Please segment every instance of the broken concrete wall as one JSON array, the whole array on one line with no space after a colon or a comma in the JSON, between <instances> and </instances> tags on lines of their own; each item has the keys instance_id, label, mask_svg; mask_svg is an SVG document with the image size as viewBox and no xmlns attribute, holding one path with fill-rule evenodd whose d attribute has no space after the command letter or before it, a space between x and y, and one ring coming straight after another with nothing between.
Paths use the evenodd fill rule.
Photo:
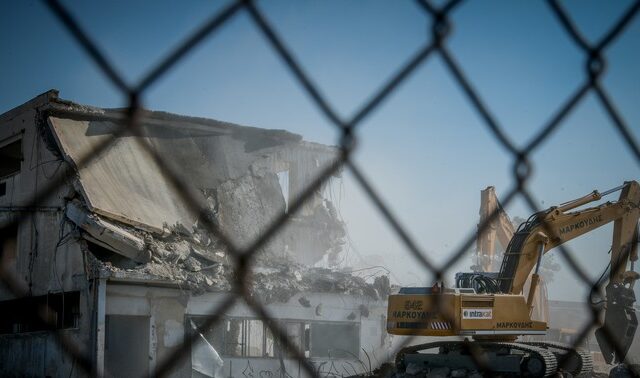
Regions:
<instances>
[{"instance_id":1,"label":"broken concrete wall","mask_svg":"<svg viewBox=\"0 0 640 378\"><path fill-rule=\"evenodd\" d=\"M293 216L283 228L280 237L284 240L285 248L298 262L308 265L314 265L326 255L328 265L334 267L340 264L340 258L344 246L346 233L345 226L336 214L332 202L324 201L314 207L306 206L304 211L299 215Z\"/></svg>"},{"instance_id":2,"label":"broken concrete wall","mask_svg":"<svg viewBox=\"0 0 640 378\"><path fill-rule=\"evenodd\" d=\"M40 121L40 116L37 110L37 106L44 106L47 102L47 98L40 96L16 109L0 115L0 145L16 140L21 140L22 160L20 173L0 179L7 185L5 194L0 197L0 207L18 207L26 205L29 198L33 195L35 190L42 187L46 178L42 177L43 173L50 175L55 173L58 166L59 159L49 151L46 144L41 141L41 131L37 126ZM45 201L39 206L56 206L60 204L61 192L54 193ZM37 164L41 165L36 169Z\"/></svg>"},{"instance_id":3,"label":"broken concrete wall","mask_svg":"<svg viewBox=\"0 0 640 378\"><path fill-rule=\"evenodd\" d=\"M77 245L59 243L66 233L72 231L67 227L63 234L61 227L65 222L64 208L69 197L73 196L74 190L67 185L62 185L54 190L36 206L32 206L29 202L37 192L59 178L68 167L46 139L42 116L37 107L46 105L46 95L42 95L28 103L21 108L4 114L0 119L0 141L19 135L22 142L22 155L23 159L20 173L3 180L7 185L7 193L0 197L0 226L8 225L11 221L19 219L15 276L25 282L30 295L42 295L51 291L62 290L69 291L85 287L83 258ZM5 291L3 298L12 297Z\"/></svg>"},{"instance_id":4,"label":"broken concrete wall","mask_svg":"<svg viewBox=\"0 0 640 378\"><path fill-rule=\"evenodd\" d=\"M272 220L285 211L285 201L281 192L277 175L275 173L264 170L253 169L251 172L234 180L228 180L215 189L217 208L216 218L223 232L240 248L246 248L264 232ZM285 251L283 240L274 239L267 248L278 251Z\"/></svg>"},{"instance_id":5,"label":"broken concrete wall","mask_svg":"<svg viewBox=\"0 0 640 378\"><path fill-rule=\"evenodd\" d=\"M305 142L269 149L267 154L253 162L241 177L224 182L215 190L217 209L216 215L220 225L227 234L242 247L246 247L266 230L273 220L287 210L288 206L331 164L337 159L337 151L329 147ZM312 265L323 259L326 254L338 255L342 250L345 234L345 227L332 204L323 194L328 183L324 183L305 202L295 214L291 214L288 221L263 249L267 255L282 257L287 256L302 264ZM283 189L276 174L287 171L288 179L288 187Z\"/></svg>"},{"instance_id":6,"label":"broken concrete wall","mask_svg":"<svg viewBox=\"0 0 640 378\"><path fill-rule=\"evenodd\" d=\"M200 208L208 209L210 216L227 237L239 248L245 248L267 229L275 218L286 211L288 203L298 196L338 156L335 148L302 141L300 136L279 130L265 130L150 111L143 119L142 137L130 135L121 137L98 159L79 171L79 185L89 210L104 216L156 234L162 234L168 226L179 224L186 230L192 230L197 221ZM274 255L288 254L295 260L309 264L317 262L327 253L338 253L343 243L344 226L321 190L317 190L294 217L290 231L274 238L263 249ZM121 123L115 118L122 113L109 111L86 116L58 114L49 118L51 129L66 160L72 164L116 132ZM158 155L166 160L166 166L176 174L181 184L195 201L197 209L190 208L168 178L163 175L161 166L139 144L146 143ZM282 188L277 175L282 172L288 173L288 188Z\"/></svg>"},{"instance_id":7,"label":"broken concrete wall","mask_svg":"<svg viewBox=\"0 0 640 378\"><path fill-rule=\"evenodd\" d=\"M15 261L11 264L9 273L13 276L21 293L17 297L24 296L46 298L50 295L78 292L78 316L73 325L66 325L59 331L71 336L90 357L94 335L92 331L94 326L91 314L94 307L94 287L85 274L84 256L78 244L73 241L72 228L65 222L64 205L75 190L67 184L53 189L35 206L29 203L35 194L60 177L69 167L57 153L55 144L51 140L40 110L47 107L49 102L56 95L50 92L42 95L19 107L0 116L0 142L13 138L21 141L22 162L19 173L0 179L6 186L6 192L0 196L0 228L19 220L15 232L16 246ZM52 332L41 330L28 332L5 333L0 335L0 376L82 376L82 371L73 360L61 350ZM17 296L4 285L0 285L0 301L12 304ZM12 311L16 313L23 310L16 301ZM37 326L24 320L19 327Z\"/></svg>"}]
</instances>

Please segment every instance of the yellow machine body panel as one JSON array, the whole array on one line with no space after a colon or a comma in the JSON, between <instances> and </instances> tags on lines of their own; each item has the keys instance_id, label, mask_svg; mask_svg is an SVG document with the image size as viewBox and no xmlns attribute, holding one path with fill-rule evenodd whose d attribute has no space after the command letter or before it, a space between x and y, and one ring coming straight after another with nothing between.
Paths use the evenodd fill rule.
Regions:
<instances>
[{"instance_id":1,"label":"yellow machine body panel","mask_svg":"<svg viewBox=\"0 0 640 378\"><path fill-rule=\"evenodd\" d=\"M392 334L401 335L444 336L453 336L457 334L455 330L459 328L460 317L455 315L460 312L455 310L460 308L460 296L448 293L438 294L415 295L407 294L393 294L388 297L388 305L387 331Z\"/></svg>"},{"instance_id":2,"label":"yellow machine body panel","mask_svg":"<svg viewBox=\"0 0 640 378\"><path fill-rule=\"evenodd\" d=\"M461 293L453 288L442 293L434 294L393 294L389 296L387 331L391 334L403 335L438 336L472 336L476 338L495 337L499 338L513 336L542 334L546 332L547 326L545 322L530 320L529 309L523 296L506 294L486 294L485 295Z\"/></svg>"}]
</instances>

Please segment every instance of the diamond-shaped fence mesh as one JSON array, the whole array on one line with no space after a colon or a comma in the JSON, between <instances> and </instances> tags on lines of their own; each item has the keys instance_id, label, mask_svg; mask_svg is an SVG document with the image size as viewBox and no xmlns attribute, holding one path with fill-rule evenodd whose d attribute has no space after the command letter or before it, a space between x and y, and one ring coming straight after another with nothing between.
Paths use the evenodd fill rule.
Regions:
<instances>
[{"instance_id":1,"label":"diamond-shaped fence mesh","mask_svg":"<svg viewBox=\"0 0 640 378\"><path fill-rule=\"evenodd\" d=\"M442 265L435 264L402 227L389 207L364 176L361 168L350 158L357 147L359 124L418 69L434 56L439 55L451 77L462 91L493 137L509 152L513 166L511 190L500 200L505 207L519 197L524 200L532 212L539 212L538 203L528 185L535 164L530 158L533 152L548 140L589 93L593 93L610 119L612 132L620 135L635 158L640 163L640 148L601 81L606 65L606 49L618 38L633 19L639 17L640 1L634 2L595 43L588 42L558 1L548 1L548 6L577 47L582 51L585 65L575 69L584 71L584 79L578 87L557 109L552 116L523 147L515 144L489 109L447 45L452 29L451 13L465 2L452 0L439 7L426 0L418 0L425 17L432 20L432 27L425 36L425 44L417 51L376 91L358 109L352 118L345 119L332 107L258 6L253 1L236 1L214 14L165 59L159 62L137 83L129 83L118 74L100 48L58 0L44 0L47 6L100 70L128 100L128 112L118 131L112 134L94 150L77 160L77 169L88 165L98 157L120 136L126 133L145 133L140 127L141 105L148 87L181 62L186 54L216 33L241 12L246 12L290 72L318 108L341 134L337 159L317 175L289 206L289 211L273 219L265 232L244 249L236 245L206 216L204 226L222 241L233 258L235 267L232 294L210 314L198 328L204 330L220 321L225 311L242 300L263 320L275 337L299 362L308 376L321 376L319 372L298 349L279 325L271 321L269 311L249 293L248 282L256 252L286 225L290 217L298 211L317 189L340 169L349 170L368 197L414 257L438 281L464 254L475 240L475 233L470 234ZM140 146L162 169L162 174L177 191L188 208L196 214L205 214L170 164L147 144L137 139ZM178 350L157 363L153 375L167 376L181 359L187 356L198 335L188 336ZM87 374L96 374L96 367L76 343L61 331L56 337L63 350L74 358ZM560 246L560 254L578 279L594 293L602 290L602 282L593 282L572 257L566 247ZM37 207L70 178L67 173L40 190L29 199L27 207ZM2 269L1 280L16 297L24 296L28 291L23 282L9 271ZM591 321L580 330L574 346L578 345L599 322L600 309L592 307ZM467 346L479 370L491 375L477 345L472 343ZM498 215L497 210L478 228L481 233ZM617 347L611 334L604 332L611 344ZM412 342L409 336L400 347ZM560 359L557 366L562 367L566 361ZM44 322L53 321L42 314Z\"/></svg>"}]
</instances>

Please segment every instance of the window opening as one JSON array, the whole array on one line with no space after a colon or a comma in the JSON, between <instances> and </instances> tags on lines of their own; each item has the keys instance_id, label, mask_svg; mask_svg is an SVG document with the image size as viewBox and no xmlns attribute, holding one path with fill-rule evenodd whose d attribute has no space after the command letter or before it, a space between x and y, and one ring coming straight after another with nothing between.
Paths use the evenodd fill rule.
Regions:
<instances>
[{"instance_id":1,"label":"window opening","mask_svg":"<svg viewBox=\"0 0 640 378\"><path fill-rule=\"evenodd\" d=\"M23 140L19 139L15 141L2 146L0 146L0 180L6 178L15 174L19 173L21 169L22 157L22 141Z\"/></svg>"},{"instance_id":2,"label":"window opening","mask_svg":"<svg viewBox=\"0 0 640 378\"><path fill-rule=\"evenodd\" d=\"M310 352L312 357L352 358L357 358L360 349L359 326L355 323L311 323Z\"/></svg>"},{"instance_id":3,"label":"window opening","mask_svg":"<svg viewBox=\"0 0 640 378\"><path fill-rule=\"evenodd\" d=\"M349 359L358 358L360 345L360 328L358 323L332 322L316 322L289 320L277 320L277 324L285 331L287 337L299 351L307 357L338 358L345 358ZM215 350L223 357L249 357L276 358L280 356L293 357L292 353L286 351L284 346L279 343L263 321L258 319L236 318L226 318L216 326L206 329L202 334ZM198 328L202 325L206 318L202 316L188 316L187 323L193 322Z\"/></svg>"},{"instance_id":4,"label":"window opening","mask_svg":"<svg viewBox=\"0 0 640 378\"><path fill-rule=\"evenodd\" d=\"M72 292L50 294L42 296L28 297L5 301L0 302L0 334L13 334L30 332L77 328L80 314L79 307L80 296L78 291ZM48 319L48 322L44 322L41 315Z\"/></svg>"}]
</instances>

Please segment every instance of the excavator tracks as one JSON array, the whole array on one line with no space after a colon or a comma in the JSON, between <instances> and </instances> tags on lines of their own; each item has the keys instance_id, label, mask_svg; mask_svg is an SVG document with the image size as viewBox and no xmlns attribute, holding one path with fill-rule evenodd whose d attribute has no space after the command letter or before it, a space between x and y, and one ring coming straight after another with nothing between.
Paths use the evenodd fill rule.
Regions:
<instances>
[{"instance_id":1,"label":"excavator tracks","mask_svg":"<svg viewBox=\"0 0 640 378\"><path fill-rule=\"evenodd\" d=\"M558 362L559 368L575 376L592 372L593 368L593 360L591 354L587 351L581 348L577 348L577 349L570 345L558 342L544 341L535 341L531 342L525 342L525 344L543 348L551 351L555 355Z\"/></svg>"},{"instance_id":2,"label":"excavator tracks","mask_svg":"<svg viewBox=\"0 0 640 378\"><path fill-rule=\"evenodd\" d=\"M464 341L443 341L411 346L403 349L396 355L396 365L399 371L404 371L410 365L417 365L426 369L441 367L447 367L452 369L463 369L481 371L486 377L495 374L514 376L537 377L548 377L553 375L558 371L557 360L553 352L543 347L521 343L476 341L472 342ZM438 348L440 353L420 353L420 351ZM477 350L477 360L469 353Z\"/></svg>"}]
</instances>

